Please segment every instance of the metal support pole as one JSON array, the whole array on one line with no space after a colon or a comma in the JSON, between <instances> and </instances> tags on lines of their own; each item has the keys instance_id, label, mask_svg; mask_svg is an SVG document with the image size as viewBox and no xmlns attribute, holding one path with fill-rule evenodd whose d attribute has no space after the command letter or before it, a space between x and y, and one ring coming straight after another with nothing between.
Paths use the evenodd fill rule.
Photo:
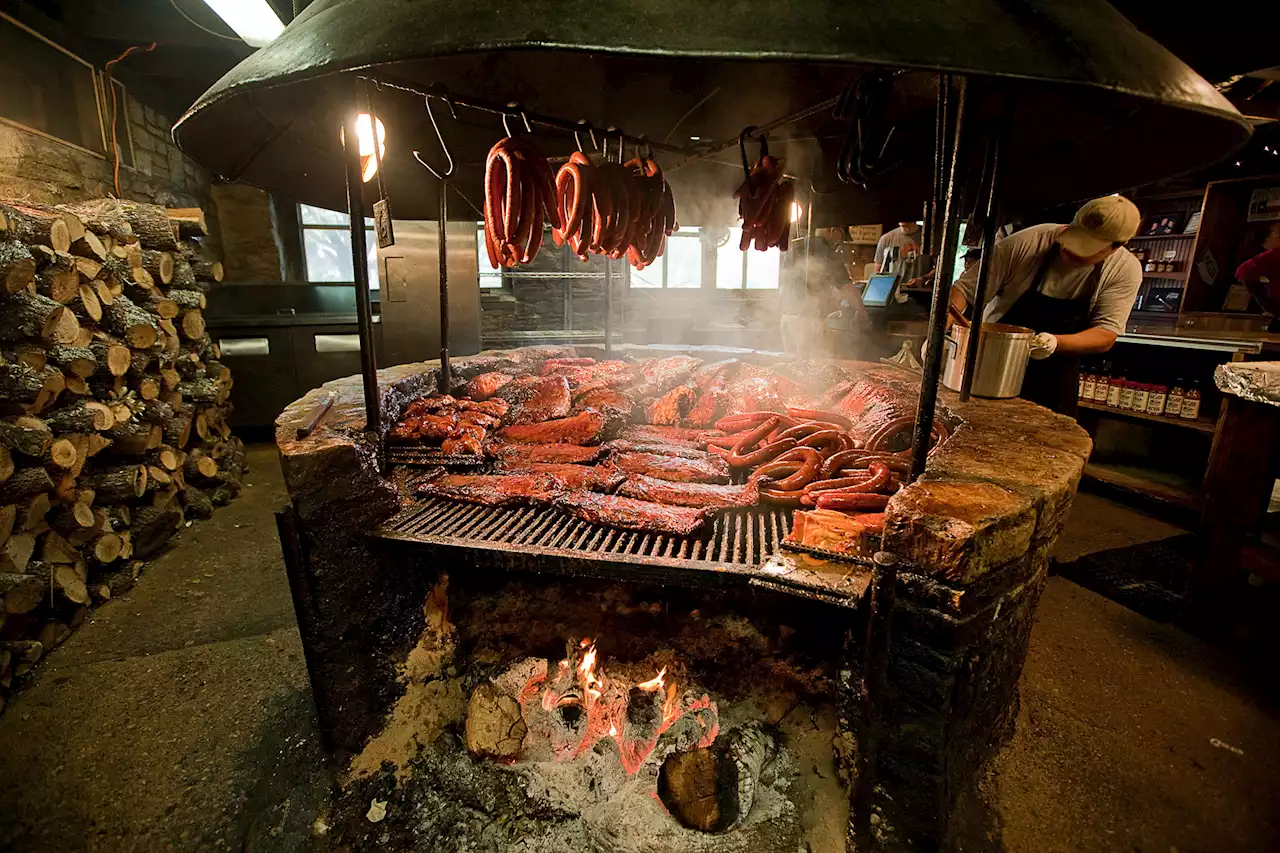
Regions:
<instances>
[{"instance_id":1,"label":"metal support pole","mask_svg":"<svg viewBox=\"0 0 1280 853\"><path fill-rule=\"evenodd\" d=\"M982 318L986 301L987 287L997 228L999 181L999 158L1004 136L1007 132L1008 122L1002 119L999 126L988 139L983 172L984 179L980 197L984 200L984 214L980 256L975 288L971 325L965 356L965 363L959 399L962 403L970 401L981 337Z\"/></svg>"},{"instance_id":2,"label":"metal support pole","mask_svg":"<svg viewBox=\"0 0 1280 853\"><path fill-rule=\"evenodd\" d=\"M604 291L604 339L605 355L609 357L612 353L613 323L612 297L613 277L613 259L606 255L605 262Z\"/></svg>"},{"instance_id":3,"label":"metal support pole","mask_svg":"<svg viewBox=\"0 0 1280 853\"><path fill-rule=\"evenodd\" d=\"M357 81L352 80L351 110L347 118L343 140L346 170L347 195L354 285L356 292L357 317L367 430L378 432L380 428L380 417L376 357L374 349L372 315L369 287L361 158L359 147Z\"/></svg>"},{"instance_id":4,"label":"metal support pole","mask_svg":"<svg viewBox=\"0 0 1280 853\"><path fill-rule=\"evenodd\" d=\"M449 393L452 385L451 370L449 355L449 300L447 258L447 207L448 181L442 180L439 184L438 262L439 266L439 317L440 363L438 378L438 389L441 395Z\"/></svg>"},{"instance_id":5,"label":"metal support pole","mask_svg":"<svg viewBox=\"0 0 1280 853\"><path fill-rule=\"evenodd\" d=\"M939 73L938 80L935 119L935 138L931 195L925 206L925 218L922 238L923 242L922 251L928 256L936 256L940 210L942 201L942 189L946 164L946 145L951 75Z\"/></svg>"},{"instance_id":6,"label":"metal support pole","mask_svg":"<svg viewBox=\"0 0 1280 853\"><path fill-rule=\"evenodd\" d=\"M956 176L963 158L963 135L967 80L962 76L957 79L957 94L955 108L954 137L950 150L950 161L944 183L945 188L941 238L937 260L926 350L913 439L912 480L917 479L924 471L929 450L942 363L942 349L952 282L958 236L960 201Z\"/></svg>"},{"instance_id":7,"label":"metal support pole","mask_svg":"<svg viewBox=\"0 0 1280 853\"><path fill-rule=\"evenodd\" d=\"M884 706L891 646L892 619L895 605L898 560L892 553L881 551L874 555L874 565L861 646L861 657L857 667L858 676L857 697L857 754L855 764L855 778L851 797L849 851L868 851L874 848L871 830L880 745L883 734Z\"/></svg>"}]
</instances>

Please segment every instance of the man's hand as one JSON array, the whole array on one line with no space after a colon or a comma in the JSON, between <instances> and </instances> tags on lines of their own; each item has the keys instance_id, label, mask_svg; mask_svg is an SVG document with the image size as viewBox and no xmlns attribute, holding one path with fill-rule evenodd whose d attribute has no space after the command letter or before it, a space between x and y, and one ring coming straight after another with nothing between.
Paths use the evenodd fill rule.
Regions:
<instances>
[{"instance_id":1,"label":"man's hand","mask_svg":"<svg viewBox=\"0 0 1280 853\"><path fill-rule=\"evenodd\" d=\"M1036 360L1041 360L1047 358L1055 352L1058 345L1058 341L1057 337L1049 333L1041 332L1033 336L1030 353L1030 358Z\"/></svg>"}]
</instances>

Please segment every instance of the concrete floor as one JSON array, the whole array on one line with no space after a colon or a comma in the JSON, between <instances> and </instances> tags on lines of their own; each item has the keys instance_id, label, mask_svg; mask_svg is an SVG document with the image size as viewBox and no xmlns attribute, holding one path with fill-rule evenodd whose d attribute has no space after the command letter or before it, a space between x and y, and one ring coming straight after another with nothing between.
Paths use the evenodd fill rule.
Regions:
<instances>
[{"instance_id":1,"label":"concrete floor","mask_svg":"<svg viewBox=\"0 0 1280 853\"><path fill-rule=\"evenodd\" d=\"M252 449L250 484L236 503L183 532L177 545L148 568L133 592L96 610L86 625L44 662L0 718L0 850L29 851L294 851L311 846L313 822L327 800L330 772L319 746L306 674L271 515L285 498L272 448ZM1018 853L1057 851L1259 851L1280 849L1280 710L1250 685L1261 674L1242 672L1234 658L1172 627L1145 619L1061 578L1053 578L1041 603L1024 677L1018 731L984 788L994 808L998 836L987 847ZM1061 549L1064 557L1169 536L1181 530L1087 493L1079 497Z\"/></svg>"}]
</instances>

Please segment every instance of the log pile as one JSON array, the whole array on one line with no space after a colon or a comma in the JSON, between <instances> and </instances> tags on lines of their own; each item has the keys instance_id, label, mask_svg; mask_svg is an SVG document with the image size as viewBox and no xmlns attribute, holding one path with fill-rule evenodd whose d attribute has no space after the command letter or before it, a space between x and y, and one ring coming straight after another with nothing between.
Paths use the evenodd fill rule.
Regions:
<instances>
[{"instance_id":1,"label":"log pile","mask_svg":"<svg viewBox=\"0 0 1280 853\"><path fill-rule=\"evenodd\" d=\"M206 294L222 276L221 262L207 256L199 241L208 232L200 209L174 209L108 198L57 206L0 200L0 711L11 683L84 620L88 608L128 589L142 560L156 553L187 518L203 519L238 494L245 469L244 448L226 423L232 379L204 328Z\"/></svg>"}]
</instances>

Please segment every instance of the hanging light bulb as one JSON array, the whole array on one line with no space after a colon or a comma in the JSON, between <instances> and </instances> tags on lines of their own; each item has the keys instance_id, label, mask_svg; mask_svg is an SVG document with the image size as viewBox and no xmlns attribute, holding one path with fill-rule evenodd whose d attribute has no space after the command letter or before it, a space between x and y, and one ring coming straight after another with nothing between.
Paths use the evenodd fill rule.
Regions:
<instances>
[{"instance_id":1,"label":"hanging light bulb","mask_svg":"<svg viewBox=\"0 0 1280 853\"><path fill-rule=\"evenodd\" d=\"M386 147L385 142L386 131L384 123L380 119L376 119L376 128L378 144L378 156L374 158L374 124L369 113L360 113L357 117L356 126L361 160L362 180L367 183L376 175L379 161L385 158ZM340 139L345 146L345 127L340 132Z\"/></svg>"},{"instance_id":2,"label":"hanging light bulb","mask_svg":"<svg viewBox=\"0 0 1280 853\"><path fill-rule=\"evenodd\" d=\"M791 216L790 221L794 223L798 222L803 215L804 209L798 202L793 202L791 208Z\"/></svg>"}]
</instances>

